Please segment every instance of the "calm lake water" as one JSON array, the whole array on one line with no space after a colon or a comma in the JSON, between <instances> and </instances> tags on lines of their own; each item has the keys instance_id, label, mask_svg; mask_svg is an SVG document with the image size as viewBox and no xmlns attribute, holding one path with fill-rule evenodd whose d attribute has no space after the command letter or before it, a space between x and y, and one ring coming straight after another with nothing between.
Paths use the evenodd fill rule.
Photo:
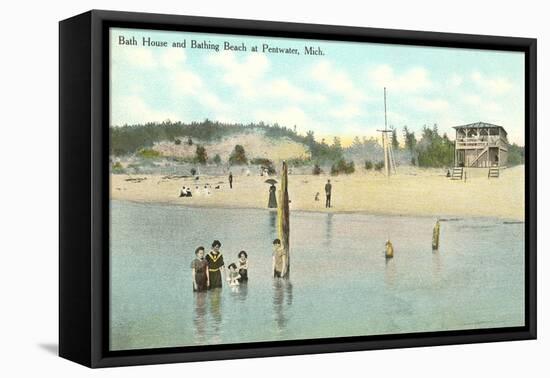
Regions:
<instances>
[{"instance_id":1,"label":"calm lake water","mask_svg":"<svg viewBox=\"0 0 550 378\"><path fill-rule=\"evenodd\" d=\"M111 201L111 349L115 350L331 337L516 326L524 325L524 223L508 223L495 219L456 219L441 223L441 246L439 252L431 252L431 240L435 218L296 212L291 212L291 277L289 281L271 278L271 242L276 236L276 213L265 210L192 208L166 205L150 205ZM237 251L246 250L249 256L249 283L234 290L228 286L203 293L193 293L190 266L197 245L209 248L214 238L221 241L226 266L237 261ZM395 257L387 262L384 256L384 243L389 236L394 244Z\"/></svg>"}]
</instances>

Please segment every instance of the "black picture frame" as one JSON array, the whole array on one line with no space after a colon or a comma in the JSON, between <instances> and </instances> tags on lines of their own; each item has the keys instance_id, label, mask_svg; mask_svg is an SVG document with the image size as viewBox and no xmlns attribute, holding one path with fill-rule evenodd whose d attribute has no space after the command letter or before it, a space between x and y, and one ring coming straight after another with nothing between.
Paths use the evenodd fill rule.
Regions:
<instances>
[{"instance_id":1,"label":"black picture frame","mask_svg":"<svg viewBox=\"0 0 550 378\"><path fill-rule=\"evenodd\" d=\"M152 14L94 10L59 22L59 186L59 356L90 367L102 367L287 355L488 342L532 339L536 338L536 88L537 39L366 28ZM525 52L525 161L526 167L525 194L526 228L525 251L525 327L519 327L321 339L234 344L120 351L108 351L109 287L108 247L109 243L108 112L109 108L108 29L114 27L172 30L229 34L381 43L513 51Z\"/></svg>"}]
</instances>

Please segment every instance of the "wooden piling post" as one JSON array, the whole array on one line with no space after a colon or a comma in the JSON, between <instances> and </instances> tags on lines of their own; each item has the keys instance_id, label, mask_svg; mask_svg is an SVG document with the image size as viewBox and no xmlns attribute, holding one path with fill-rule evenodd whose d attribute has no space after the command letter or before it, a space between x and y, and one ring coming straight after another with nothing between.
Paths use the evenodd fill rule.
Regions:
<instances>
[{"instance_id":1,"label":"wooden piling post","mask_svg":"<svg viewBox=\"0 0 550 378\"><path fill-rule=\"evenodd\" d=\"M288 167L286 161L283 161L282 165L278 209L278 235L282 246L286 252L286 266L284 278L289 278L290 272L290 261L289 238L290 227L289 220L289 206L288 183Z\"/></svg>"},{"instance_id":2,"label":"wooden piling post","mask_svg":"<svg viewBox=\"0 0 550 378\"><path fill-rule=\"evenodd\" d=\"M437 220L433 229L432 244L432 250L437 250L439 249L440 229L440 224L439 220Z\"/></svg>"},{"instance_id":3,"label":"wooden piling post","mask_svg":"<svg viewBox=\"0 0 550 378\"><path fill-rule=\"evenodd\" d=\"M388 259L393 258L394 254L394 251L393 246L390 240L388 239L385 246L385 255L386 259Z\"/></svg>"}]
</instances>

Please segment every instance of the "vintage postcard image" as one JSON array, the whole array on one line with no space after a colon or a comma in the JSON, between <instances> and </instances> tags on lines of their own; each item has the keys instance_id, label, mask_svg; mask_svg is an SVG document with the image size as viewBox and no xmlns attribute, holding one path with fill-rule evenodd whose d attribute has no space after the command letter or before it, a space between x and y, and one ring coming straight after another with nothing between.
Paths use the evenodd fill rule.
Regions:
<instances>
[{"instance_id":1,"label":"vintage postcard image","mask_svg":"<svg viewBox=\"0 0 550 378\"><path fill-rule=\"evenodd\" d=\"M522 52L214 34L137 29L111 28L109 37L110 73L110 233L109 272L110 288L109 347L112 351L142 349L513 327L525 326L525 174L524 169L525 121L525 58Z\"/></svg>"}]
</instances>

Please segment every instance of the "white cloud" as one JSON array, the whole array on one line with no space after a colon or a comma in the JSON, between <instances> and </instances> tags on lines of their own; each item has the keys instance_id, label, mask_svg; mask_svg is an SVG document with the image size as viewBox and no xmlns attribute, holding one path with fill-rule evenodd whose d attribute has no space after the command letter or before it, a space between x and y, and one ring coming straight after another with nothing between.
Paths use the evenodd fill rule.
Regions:
<instances>
[{"instance_id":1,"label":"white cloud","mask_svg":"<svg viewBox=\"0 0 550 378\"><path fill-rule=\"evenodd\" d=\"M405 93L416 92L428 89L432 86L432 82L430 81L428 71L421 67L415 67L408 70L401 74L396 74L391 66L383 64L372 69L368 72L368 76L371 82L379 88L386 87L391 91Z\"/></svg>"},{"instance_id":2,"label":"white cloud","mask_svg":"<svg viewBox=\"0 0 550 378\"><path fill-rule=\"evenodd\" d=\"M181 69L172 72L172 78L171 82L175 92L181 94L185 94L198 95L203 86L203 82L200 76L189 70Z\"/></svg>"},{"instance_id":3,"label":"white cloud","mask_svg":"<svg viewBox=\"0 0 550 378\"><path fill-rule=\"evenodd\" d=\"M476 71L471 74L471 79L478 87L480 89L487 92L492 95L500 95L505 94L511 91L514 87L510 80L506 78L502 77L488 77L484 75L477 71Z\"/></svg>"},{"instance_id":4,"label":"white cloud","mask_svg":"<svg viewBox=\"0 0 550 378\"><path fill-rule=\"evenodd\" d=\"M207 58L207 62L211 65L223 69L222 79L225 83L238 89L238 95L250 98L257 96L258 91L257 80L263 76L269 69L269 61L265 55L261 54L252 54L248 55L239 62L235 53L231 51L225 51L221 53L212 55Z\"/></svg>"},{"instance_id":5,"label":"white cloud","mask_svg":"<svg viewBox=\"0 0 550 378\"><path fill-rule=\"evenodd\" d=\"M353 118L358 116L362 114L362 110L361 110L360 106L354 103L349 103L351 104L346 104L342 106L334 108L328 111L328 114L335 118Z\"/></svg>"},{"instance_id":6,"label":"white cloud","mask_svg":"<svg viewBox=\"0 0 550 378\"><path fill-rule=\"evenodd\" d=\"M167 119L175 120L177 118L174 113L161 111L157 111L152 108L139 96L133 95L127 96L118 96L113 101L111 116L111 124L114 125L133 124L163 121Z\"/></svg>"},{"instance_id":7,"label":"white cloud","mask_svg":"<svg viewBox=\"0 0 550 378\"><path fill-rule=\"evenodd\" d=\"M161 63L164 68L171 69L176 69L182 66L186 60L186 55L185 51L181 49L171 48L164 53L161 58Z\"/></svg>"},{"instance_id":8,"label":"white cloud","mask_svg":"<svg viewBox=\"0 0 550 378\"><path fill-rule=\"evenodd\" d=\"M171 83L173 95L176 98L184 98L187 102L192 101L196 101L207 109L211 118L215 118L218 113L226 113L230 110L228 104L224 103L214 91L206 86L203 80L198 74L183 66L170 70L171 76L170 84Z\"/></svg>"},{"instance_id":9,"label":"white cloud","mask_svg":"<svg viewBox=\"0 0 550 378\"><path fill-rule=\"evenodd\" d=\"M448 101L441 99L428 99L419 97L412 100L412 104L415 109L425 112L443 112L448 110L450 106Z\"/></svg>"},{"instance_id":10,"label":"white cloud","mask_svg":"<svg viewBox=\"0 0 550 378\"><path fill-rule=\"evenodd\" d=\"M218 54L212 55L207 58L207 63L217 68L221 69L221 78L223 82L231 87L235 90L235 96L243 98L247 101L256 102L267 99L279 99L284 100L290 103L319 103L326 102L327 99L324 95L303 89L286 78L270 78L265 75L269 72L270 64L269 60L264 55L254 54L249 55L244 58L240 58L233 52L228 51Z\"/></svg>"},{"instance_id":11,"label":"white cloud","mask_svg":"<svg viewBox=\"0 0 550 378\"><path fill-rule=\"evenodd\" d=\"M217 113L222 112L226 112L229 110L229 106L222 101L216 94L209 92L205 91L198 96L198 101L203 105L213 112Z\"/></svg>"},{"instance_id":12,"label":"white cloud","mask_svg":"<svg viewBox=\"0 0 550 378\"><path fill-rule=\"evenodd\" d=\"M310 74L313 79L321 84L333 94L336 94L343 97L349 101L358 102L365 101L367 97L362 89L358 89L346 71L334 67L332 63L326 60L318 63L313 67Z\"/></svg>"},{"instance_id":13,"label":"white cloud","mask_svg":"<svg viewBox=\"0 0 550 378\"><path fill-rule=\"evenodd\" d=\"M463 102L467 105L473 108L474 111L481 114L493 114L497 113L502 112L503 108L500 104L494 101L488 100L482 96L469 94L463 96Z\"/></svg>"},{"instance_id":14,"label":"white cloud","mask_svg":"<svg viewBox=\"0 0 550 378\"><path fill-rule=\"evenodd\" d=\"M257 121L262 121L268 123L278 123L285 126L289 127L293 127L295 125L303 127L307 125L312 125L312 121L301 108L294 106L289 106L284 108L276 110L262 110L255 112L254 116Z\"/></svg>"},{"instance_id":15,"label":"white cloud","mask_svg":"<svg viewBox=\"0 0 550 378\"><path fill-rule=\"evenodd\" d=\"M460 87L464 81L462 77L456 73L451 75L449 81L449 85L454 88Z\"/></svg>"},{"instance_id":16,"label":"white cloud","mask_svg":"<svg viewBox=\"0 0 550 378\"><path fill-rule=\"evenodd\" d=\"M320 94L307 91L291 83L286 79L275 79L268 82L265 86L265 90L263 90L261 94L271 97L287 99L294 102L326 102L327 98Z\"/></svg>"},{"instance_id":17,"label":"white cloud","mask_svg":"<svg viewBox=\"0 0 550 378\"><path fill-rule=\"evenodd\" d=\"M126 65L130 65L134 67L145 69L149 69L157 67L157 62L156 62L152 52L149 48L134 46L131 47L113 49L112 52L111 60L114 65L118 65L122 66Z\"/></svg>"}]
</instances>

